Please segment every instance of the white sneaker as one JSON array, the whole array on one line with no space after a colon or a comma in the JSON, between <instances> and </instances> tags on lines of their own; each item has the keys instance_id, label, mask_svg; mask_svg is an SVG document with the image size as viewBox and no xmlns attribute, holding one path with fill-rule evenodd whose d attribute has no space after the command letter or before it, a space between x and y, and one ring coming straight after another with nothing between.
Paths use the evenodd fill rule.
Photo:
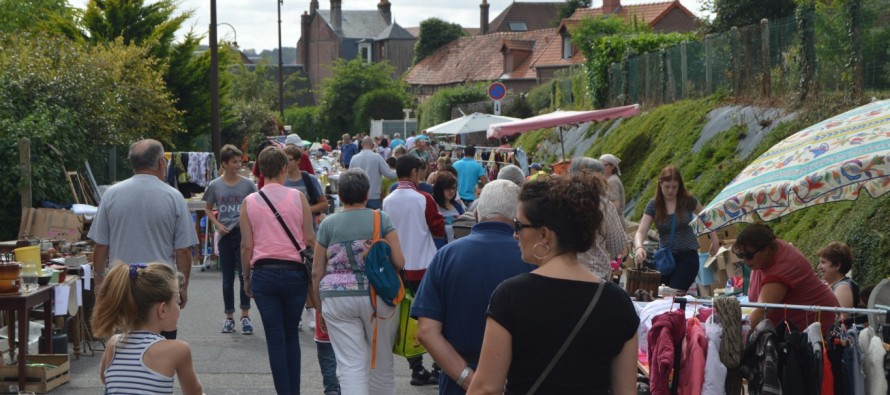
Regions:
<instances>
[{"instance_id":1,"label":"white sneaker","mask_svg":"<svg viewBox=\"0 0 890 395\"><path fill-rule=\"evenodd\" d=\"M312 309L308 309L309 321L309 328L314 330L316 327L315 312L315 308L310 308Z\"/></svg>"}]
</instances>

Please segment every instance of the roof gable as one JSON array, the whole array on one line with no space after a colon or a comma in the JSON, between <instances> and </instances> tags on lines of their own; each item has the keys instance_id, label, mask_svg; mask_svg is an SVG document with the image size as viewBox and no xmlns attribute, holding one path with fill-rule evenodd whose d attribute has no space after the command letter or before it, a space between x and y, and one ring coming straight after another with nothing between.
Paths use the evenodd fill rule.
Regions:
<instances>
[{"instance_id":1,"label":"roof gable","mask_svg":"<svg viewBox=\"0 0 890 395\"><path fill-rule=\"evenodd\" d=\"M516 2L514 1L489 24L489 32L513 32L521 30L511 29L510 23L524 23L527 31L531 31L550 28L551 22L558 17L558 9L564 2Z\"/></svg>"},{"instance_id":2,"label":"roof gable","mask_svg":"<svg viewBox=\"0 0 890 395\"><path fill-rule=\"evenodd\" d=\"M629 21L636 19L651 27L658 23L665 16L675 9L679 9L692 19L696 18L692 13L677 0L672 1L631 5L622 5L609 15L614 15ZM585 17L594 17L605 16L602 8L578 8L572 16L568 18L561 23L560 30L565 25L576 23Z\"/></svg>"},{"instance_id":3,"label":"roof gable","mask_svg":"<svg viewBox=\"0 0 890 395\"><path fill-rule=\"evenodd\" d=\"M360 39L367 38L372 39L376 37L388 27L386 21L380 12L376 10L342 10L341 32L334 31L340 38L351 38ZM330 10L317 10L318 15L334 30L331 21Z\"/></svg>"},{"instance_id":4,"label":"roof gable","mask_svg":"<svg viewBox=\"0 0 890 395\"><path fill-rule=\"evenodd\" d=\"M413 85L443 85L477 81L491 81L503 78L508 79L535 78L535 71L531 67L531 63L537 52L545 48L549 41L557 40L558 36L554 28L526 32L498 33L459 38L443 46L414 66L406 75L405 81ZM514 69L504 76L504 54L500 51L506 47L533 52L520 65L514 65Z\"/></svg>"},{"instance_id":5,"label":"roof gable","mask_svg":"<svg viewBox=\"0 0 890 395\"><path fill-rule=\"evenodd\" d=\"M379 34L374 38L375 41L388 40L412 40L416 39L416 37L396 23L394 23L387 27Z\"/></svg>"}]
</instances>

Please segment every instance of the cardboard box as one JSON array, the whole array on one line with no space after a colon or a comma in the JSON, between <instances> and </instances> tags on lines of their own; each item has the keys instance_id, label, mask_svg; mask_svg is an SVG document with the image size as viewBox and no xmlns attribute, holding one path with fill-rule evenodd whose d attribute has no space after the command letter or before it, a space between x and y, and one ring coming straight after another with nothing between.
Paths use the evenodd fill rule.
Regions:
<instances>
[{"instance_id":1,"label":"cardboard box","mask_svg":"<svg viewBox=\"0 0 890 395\"><path fill-rule=\"evenodd\" d=\"M719 239L721 245L731 245L737 237L738 233L736 226L728 226L714 231ZM698 237L699 245L699 250L702 252L707 252L710 248L710 241L709 234L703 234Z\"/></svg>"},{"instance_id":2,"label":"cardboard box","mask_svg":"<svg viewBox=\"0 0 890 395\"><path fill-rule=\"evenodd\" d=\"M42 239L60 239L69 242L75 242L82 239L83 223L82 219L70 210L41 208L37 209L31 208L27 208L23 210L19 233L18 237L21 239L25 236L32 236Z\"/></svg>"},{"instance_id":3,"label":"cardboard box","mask_svg":"<svg viewBox=\"0 0 890 395\"><path fill-rule=\"evenodd\" d=\"M68 354L35 354L26 356L26 366L25 371L26 379L25 388L19 391L32 391L36 393L46 393L63 384L69 382L70 378L70 364ZM5 387L9 385L18 385L18 364L0 366L0 385ZM46 366L42 365L35 366L30 364L46 364Z\"/></svg>"}]
</instances>

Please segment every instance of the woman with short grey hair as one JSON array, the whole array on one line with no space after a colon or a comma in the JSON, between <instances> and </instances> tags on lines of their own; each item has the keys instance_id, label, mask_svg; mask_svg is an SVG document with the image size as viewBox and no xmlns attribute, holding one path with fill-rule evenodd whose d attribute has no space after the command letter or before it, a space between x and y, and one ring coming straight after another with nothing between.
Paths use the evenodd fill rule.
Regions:
<instances>
[{"instance_id":1,"label":"woman with short grey hair","mask_svg":"<svg viewBox=\"0 0 890 395\"><path fill-rule=\"evenodd\" d=\"M525 179L525 175L519 167L515 165L508 165L502 168L501 168L497 175L497 179L502 179L510 181L520 187L524 184Z\"/></svg>"},{"instance_id":2,"label":"woman with short grey hair","mask_svg":"<svg viewBox=\"0 0 890 395\"><path fill-rule=\"evenodd\" d=\"M364 275L365 261L375 234L375 216L379 214L379 237L385 240L391 248L391 262L398 272L405 264L397 233L388 215L383 211L366 208L370 186L367 174L358 167L341 173L338 186L339 196L344 206L343 210L326 218L320 225L314 251L313 281L311 290L316 300L320 300L318 326L320 330L329 334L336 358L338 377L343 394L396 394L392 350L398 319L394 307L387 305L378 295L375 320L368 320L375 312L370 300L369 279ZM372 351L376 344L376 368L370 369Z\"/></svg>"},{"instance_id":3,"label":"woman with short grey hair","mask_svg":"<svg viewBox=\"0 0 890 395\"><path fill-rule=\"evenodd\" d=\"M612 271L611 262L620 256L624 255L628 239L621 218L613 204L606 199L600 199L600 205L603 216L603 222L601 227L594 237L594 242L590 249L577 255L581 263L599 277L610 280ZM600 190L606 190L605 180L602 178L605 170L603 164L599 160L587 157L573 159L569 168L569 174L587 172L597 175L596 179L600 184Z\"/></svg>"}]
</instances>

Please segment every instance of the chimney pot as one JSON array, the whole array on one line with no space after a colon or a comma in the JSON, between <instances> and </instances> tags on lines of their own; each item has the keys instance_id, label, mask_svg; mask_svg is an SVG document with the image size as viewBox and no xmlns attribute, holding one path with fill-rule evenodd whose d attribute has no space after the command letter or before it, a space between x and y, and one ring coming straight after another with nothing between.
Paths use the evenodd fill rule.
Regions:
<instances>
[{"instance_id":1,"label":"chimney pot","mask_svg":"<svg viewBox=\"0 0 890 395\"><path fill-rule=\"evenodd\" d=\"M489 29L489 9L490 5L487 2L487 0L482 0L482 2L480 5L480 35L487 34Z\"/></svg>"}]
</instances>

